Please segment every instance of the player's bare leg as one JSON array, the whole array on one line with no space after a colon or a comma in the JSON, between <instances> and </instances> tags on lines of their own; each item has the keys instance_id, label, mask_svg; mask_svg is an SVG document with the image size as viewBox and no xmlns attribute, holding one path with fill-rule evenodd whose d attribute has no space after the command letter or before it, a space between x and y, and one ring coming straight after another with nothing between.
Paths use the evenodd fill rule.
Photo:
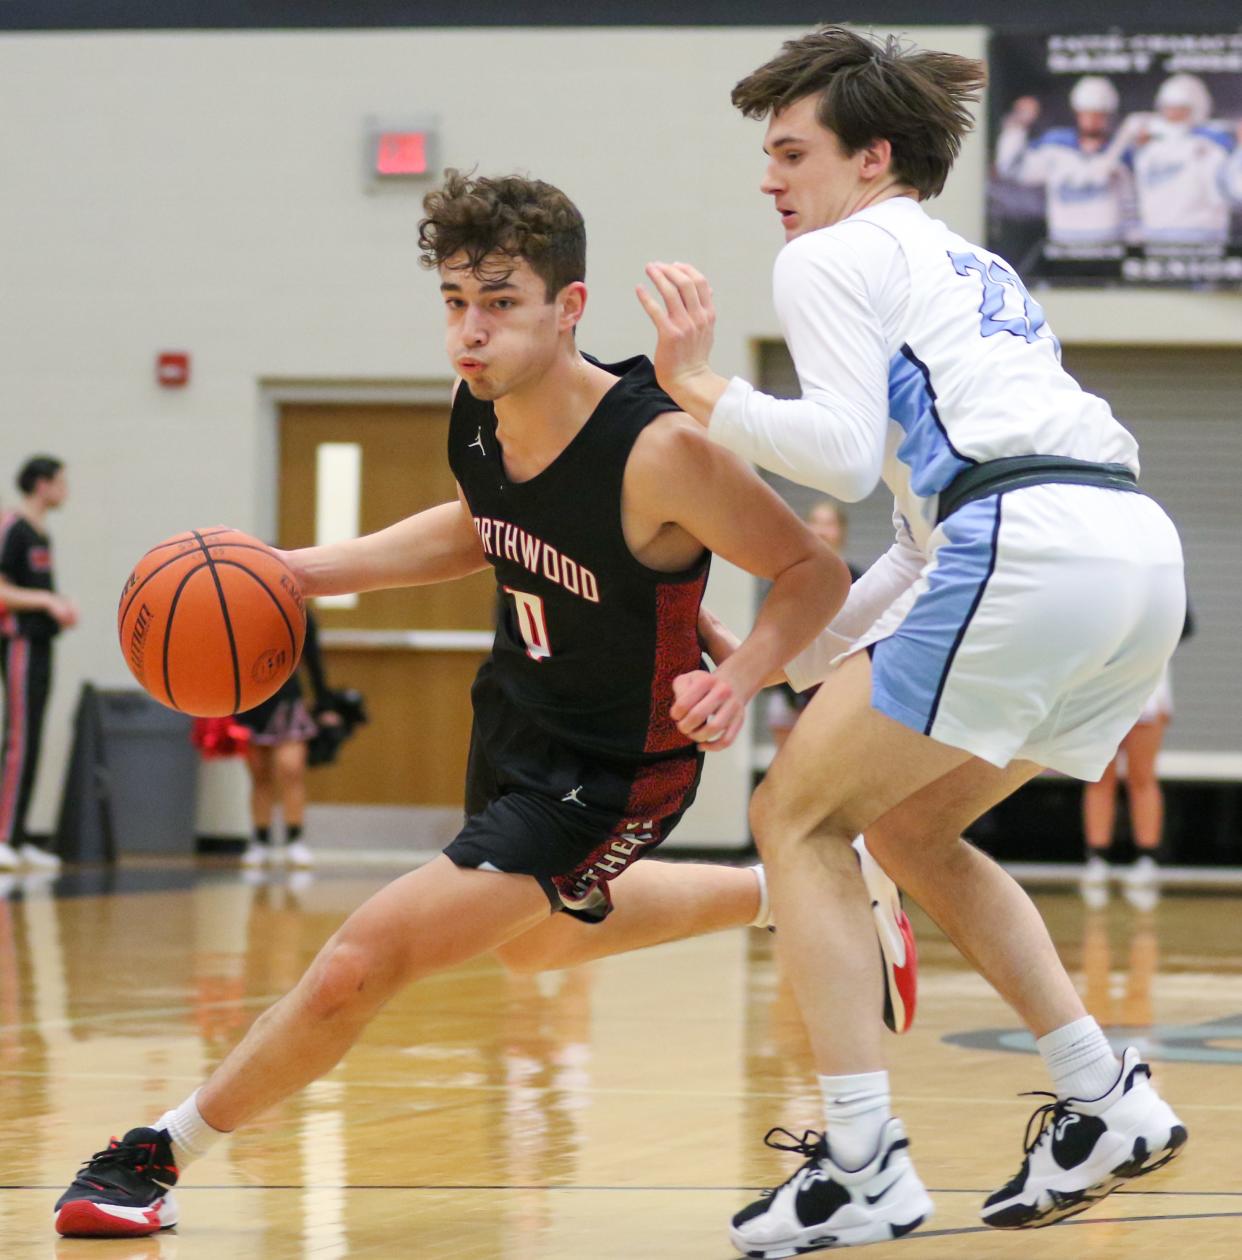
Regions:
<instances>
[{"instance_id":1,"label":"player's bare leg","mask_svg":"<svg viewBox=\"0 0 1242 1260\"><path fill-rule=\"evenodd\" d=\"M189 1158L205 1152L213 1142L326 1073L336 1064L386 1002L409 983L489 951L543 919L548 914L548 898L532 877L458 868L444 856L386 886L355 911L326 944L294 989L263 1014L198 1092L151 1128L131 1130L111 1154L91 1162L57 1204L56 1225L61 1233L112 1236L148 1235L178 1221L170 1189Z\"/></svg>"},{"instance_id":2,"label":"player's bare leg","mask_svg":"<svg viewBox=\"0 0 1242 1260\"><path fill-rule=\"evenodd\" d=\"M916 794L873 824L868 833L869 848L897 882L918 902L960 951L1009 1004L1037 1037L1084 1016L1086 1011L1057 954L1046 927L1029 897L999 865L961 837L961 832L979 816L1037 774L1041 768L1029 762L1017 762L1002 770L975 758Z\"/></svg>"},{"instance_id":3,"label":"player's bare leg","mask_svg":"<svg viewBox=\"0 0 1242 1260\"><path fill-rule=\"evenodd\" d=\"M747 1254L786 1255L823 1245L825 1236L856 1244L898 1237L928 1218L933 1206L908 1159L904 1129L891 1115L877 1020L866 1019L870 951L863 948L858 877L846 851L850 836L864 830L890 873L936 916L962 950L1032 1026L1061 1097L1094 1100L1073 1105L1078 1113L1103 1119L1083 1127L1082 1184L1065 1182L1067 1164L1057 1164L1042 1137L1019 1175L985 1205L984 1220L1002 1226L1041 1223L1047 1216L1045 1200L1065 1189L1063 1214L1083 1208L1118 1184L1171 1158L1186 1137L1172 1113L1147 1084L1134 1049L1120 1063L1084 1009L1029 898L995 865L959 838L963 826L1039 770L1028 762L1001 771L914 732L870 708L870 661L859 652L830 677L803 715L752 804L752 825L767 865L774 914L782 926L776 944L806 1022L825 1100L829 1135L795 1145L809 1159L783 1186L734 1217L732 1241ZM1063 1087L1084 1073L1111 1080L1090 1094ZM1153 1158L1124 1163L1141 1140ZM814 774L825 763L835 768L828 782ZM813 1211L801 1206L807 1195L824 1205ZM849 1022L833 1016L842 1009L856 1013Z\"/></svg>"},{"instance_id":4,"label":"player's bare leg","mask_svg":"<svg viewBox=\"0 0 1242 1260\"><path fill-rule=\"evenodd\" d=\"M792 982L810 1035L818 1069L822 1073L870 1072L882 1062L880 1019L840 1020L839 1011L876 1009L878 963L871 941L869 908L851 844L854 836L913 793L968 760L970 755L915 735L870 707L870 665L861 652L832 674L805 711L751 802L751 823L767 871L774 918L779 924L777 950Z\"/></svg>"},{"instance_id":5,"label":"player's bare leg","mask_svg":"<svg viewBox=\"0 0 1242 1260\"><path fill-rule=\"evenodd\" d=\"M1163 795L1156 769L1158 755L1168 721L1167 717L1159 716L1154 721L1138 723L1122 741L1127 759L1126 783L1132 831L1136 845L1142 851L1150 853L1158 848L1163 835L1164 807Z\"/></svg>"},{"instance_id":6,"label":"player's bare leg","mask_svg":"<svg viewBox=\"0 0 1242 1260\"><path fill-rule=\"evenodd\" d=\"M256 827L271 828L275 796L274 749L268 746L251 744L246 749L246 757L251 781L250 804L252 824Z\"/></svg>"},{"instance_id":7,"label":"player's bare leg","mask_svg":"<svg viewBox=\"0 0 1242 1260\"><path fill-rule=\"evenodd\" d=\"M1117 759L1113 758L1098 781L1085 783L1083 794L1083 826L1088 854L1103 854L1111 847L1116 815L1116 797L1118 780Z\"/></svg>"},{"instance_id":8,"label":"player's bare leg","mask_svg":"<svg viewBox=\"0 0 1242 1260\"><path fill-rule=\"evenodd\" d=\"M610 883L614 909L602 923L589 924L560 912L496 950L497 957L509 970L521 974L564 968L625 952L704 934L752 925L760 913L761 887L754 868L696 863L666 862L646 859L635 864Z\"/></svg>"},{"instance_id":9,"label":"player's bare leg","mask_svg":"<svg viewBox=\"0 0 1242 1260\"><path fill-rule=\"evenodd\" d=\"M548 899L532 877L461 869L442 856L386 886L356 910L324 946L297 986L256 1020L247 1035L214 1072L197 1097L202 1118L215 1129L230 1132L332 1069L385 1002L408 984L489 951L543 919L548 914Z\"/></svg>"},{"instance_id":10,"label":"player's bare leg","mask_svg":"<svg viewBox=\"0 0 1242 1260\"><path fill-rule=\"evenodd\" d=\"M276 746L274 753L275 780L279 790L284 825L301 827L304 822L306 790L307 743L300 741L290 741Z\"/></svg>"}]
</instances>

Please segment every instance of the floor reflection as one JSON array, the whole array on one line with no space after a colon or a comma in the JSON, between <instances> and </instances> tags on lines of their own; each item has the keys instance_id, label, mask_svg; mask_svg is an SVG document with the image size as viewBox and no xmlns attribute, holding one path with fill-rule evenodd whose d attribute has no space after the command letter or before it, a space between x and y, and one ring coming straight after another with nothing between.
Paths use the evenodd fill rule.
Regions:
<instances>
[{"instance_id":1,"label":"floor reflection","mask_svg":"<svg viewBox=\"0 0 1242 1260\"><path fill-rule=\"evenodd\" d=\"M720 1224L747 1193L789 1169L760 1142L768 1127L818 1128L820 1104L804 1032L766 932L727 933L538 977L512 977L487 958L420 983L390 1002L336 1071L240 1132L186 1178L178 1233L130 1243L54 1239L49 1207L81 1159L126 1125L147 1122L198 1084L264 1008L294 984L324 939L385 878L381 872L338 872L292 882L283 872L254 879L210 865L194 880L156 870L128 883L136 891L59 896L61 881L13 882L0 901L0 1248L4 1260L284 1260L389 1257L530 1260L655 1256L715 1260L727 1255ZM1055 939L1092 1011L1108 1027L1145 1030L1199 1127L1205 1158L1192 1182L1161 1182L1161 1190L1220 1190L1232 1128L1213 1134L1211 1106L1235 1087L1226 1051L1242 962L1233 946L1242 899L1167 897L1150 913L1117 903L1088 912L1074 894L1040 897ZM971 1228L977 1187L1010 1164L1026 1110L1014 1093L1041 1085L1037 1061L1003 1041L1015 1019L919 915L924 984L914 1033L888 1042L895 1086L930 1181L948 1191L940 1207L954 1228ZM1089 1231L1051 1230L1040 1260L1075 1260L1087 1251L1102 1260L1134 1255L1121 1225ZM919 1241L930 1260L960 1260L962 1243L949 1235ZM989 1238L988 1260L1020 1255L1018 1244Z\"/></svg>"},{"instance_id":2,"label":"floor reflection","mask_svg":"<svg viewBox=\"0 0 1242 1260\"><path fill-rule=\"evenodd\" d=\"M1089 910L1084 915L1082 952L1083 998L1089 1012L1105 1027L1147 1028L1153 1024L1153 984L1159 967L1159 941L1154 918L1150 913L1130 912L1115 917L1106 910Z\"/></svg>"}]
</instances>

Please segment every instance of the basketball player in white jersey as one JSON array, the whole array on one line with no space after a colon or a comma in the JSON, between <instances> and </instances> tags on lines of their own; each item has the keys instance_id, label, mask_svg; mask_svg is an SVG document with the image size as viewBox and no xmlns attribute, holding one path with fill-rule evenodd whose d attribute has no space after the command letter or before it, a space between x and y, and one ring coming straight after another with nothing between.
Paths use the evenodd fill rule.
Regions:
<instances>
[{"instance_id":1,"label":"basketball player in white jersey","mask_svg":"<svg viewBox=\"0 0 1242 1260\"><path fill-rule=\"evenodd\" d=\"M1133 179L1115 146L1109 144L1120 100L1112 80L1096 75L1080 77L1070 92L1069 103L1075 115L1076 126L1051 128L1032 142L1029 131L1040 114L1040 102L1034 97L1019 98L1005 118L997 144L996 167L1000 176L1045 189L1048 236L1053 243L1072 247L1120 243L1134 211Z\"/></svg>"},{"instance_id":2,"label":"basketball player in white jersey","mask_svg":"<svg viewBox=\"0 0 1242 1260\"><path fill-rule=\"evenodd\" d=\"M960 838L965 826L1047 766L1084 779L1098 778L1153 689L1183 625L1184 587L1180 539L1159 505L1136 490L1137 445L1108 409L1064 372L1045 315L1006 262L932 220L921 203L939 192L971 122L970 106L986 76L982 63L825 27L791 43L734 89L733 102L747 116L767 119L765 192L781 218L787 243L775 262L775 302L803 389L800 400L778 400L710 369L714 309L707 280L682 263L647 267L659 298L639 290L659 337L654 363L663 387L715 440L767 468L847 501L861 499L883 480L896 499L897 542L855 585L829 630L787 668L795 686L823 682L752 801L752 827L766 862L781 955L806 1023L824 1095L827 1132L790 1143L806 1160L787 1181L733 1218L732 1240L747 1256L766 1258L901 1237L930 1216L933 1205L911 1163L904 1128L892 1115L879 1021L861 1009L877 967L851 838L864 830L874 855L923 906L1033 1031L1056 1092L1039 1112L1018 1173L983 1204L983 1220L1000 1228L1037 1227L1084 1209L1119 1185L1168 1161L1187 1136L1133 1047L1117 1058L1071 984L1032 901L1002 869ZM710 731L714 700L705 674L682 681L682 732Z\"/></svg>"},{"instance_id":3,"label":"basketball player in white jersey","mask_svg":"<svg viewBox=\"0 0 1242 1260\"><path fill-rule=\"evenodd\" d=\"M1204 81L1194 74L1178 73L1165 80L1155 96L1156 114L1132 114L1122 126L1122 137L1128 144L1136 185L1143 240L1149 244L1225 244L1229 235L1231 205L1242 204L1242 153L1233 129L1212 120L1212 97Z\"/></svg>"}]
</instances>

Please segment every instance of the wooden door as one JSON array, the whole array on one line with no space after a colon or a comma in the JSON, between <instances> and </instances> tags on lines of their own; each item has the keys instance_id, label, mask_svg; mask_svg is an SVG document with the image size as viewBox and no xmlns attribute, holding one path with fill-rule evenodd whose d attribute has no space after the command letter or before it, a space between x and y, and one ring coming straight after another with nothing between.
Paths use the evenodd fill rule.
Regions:
<instances>
[{"instance_id":1,"label":"wooden door","mask_svg":"<svg viewBox=\"0 0 1242 1260\"><path fill-rule=\"evenodd\" d=\"M312 607L320 627L329 686L358 688L365 696L371 720L344 749L338 763L309 776L310 799L317 803L460 806L470 726L469 685L486 651L493 623L493 578L485 572L460 582L360 595L354 607ZM356 444L360 456L359 533L368 533L455 496L454 480L445 455L449 408L398 404L288 404L280 412L279 546L289 548L315 543L320 450L324 444Z\"/></svg>"}]
</instances>

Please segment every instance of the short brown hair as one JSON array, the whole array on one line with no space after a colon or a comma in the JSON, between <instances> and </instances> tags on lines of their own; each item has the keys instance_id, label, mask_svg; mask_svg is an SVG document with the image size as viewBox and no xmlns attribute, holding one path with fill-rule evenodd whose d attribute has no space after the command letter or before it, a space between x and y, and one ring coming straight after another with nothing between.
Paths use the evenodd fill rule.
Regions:
<instances>
[{"instance_id":1,"label":"short brown hair","mask_svg":"<svg viewBox=\"0 0 1242 1260\"><path fill-rule=\"evenodd\" d=\"M423 202L425 216L418 225L422 265L436 268L458 253L465 253L470 272L477 276L505 275L517 261L524 260L544 282L549 302L567 284L585 279L586 234L582 214L562 191L545 182L518 176L478 177L449 168L442 186L426 195Z\"/></svg>"},{"instance_id":2,"label":"short brown hair","mask_svg":"<svg viewBox=\"0 0 1242 1260\"><path fill-rule=\"evenodd\" d=\"M731 101L746 117L759 118L779 112L802 98L818 93L817 120L836 135L848 156L880 138L891 141L893 173L925 198L939 194L974 120L969 109L987 80L983 62L947 53L915 49L890 36L883 42L840 25L827 25L783 45L780 53L735 85Z\"/></svg>"}]
</instances>

